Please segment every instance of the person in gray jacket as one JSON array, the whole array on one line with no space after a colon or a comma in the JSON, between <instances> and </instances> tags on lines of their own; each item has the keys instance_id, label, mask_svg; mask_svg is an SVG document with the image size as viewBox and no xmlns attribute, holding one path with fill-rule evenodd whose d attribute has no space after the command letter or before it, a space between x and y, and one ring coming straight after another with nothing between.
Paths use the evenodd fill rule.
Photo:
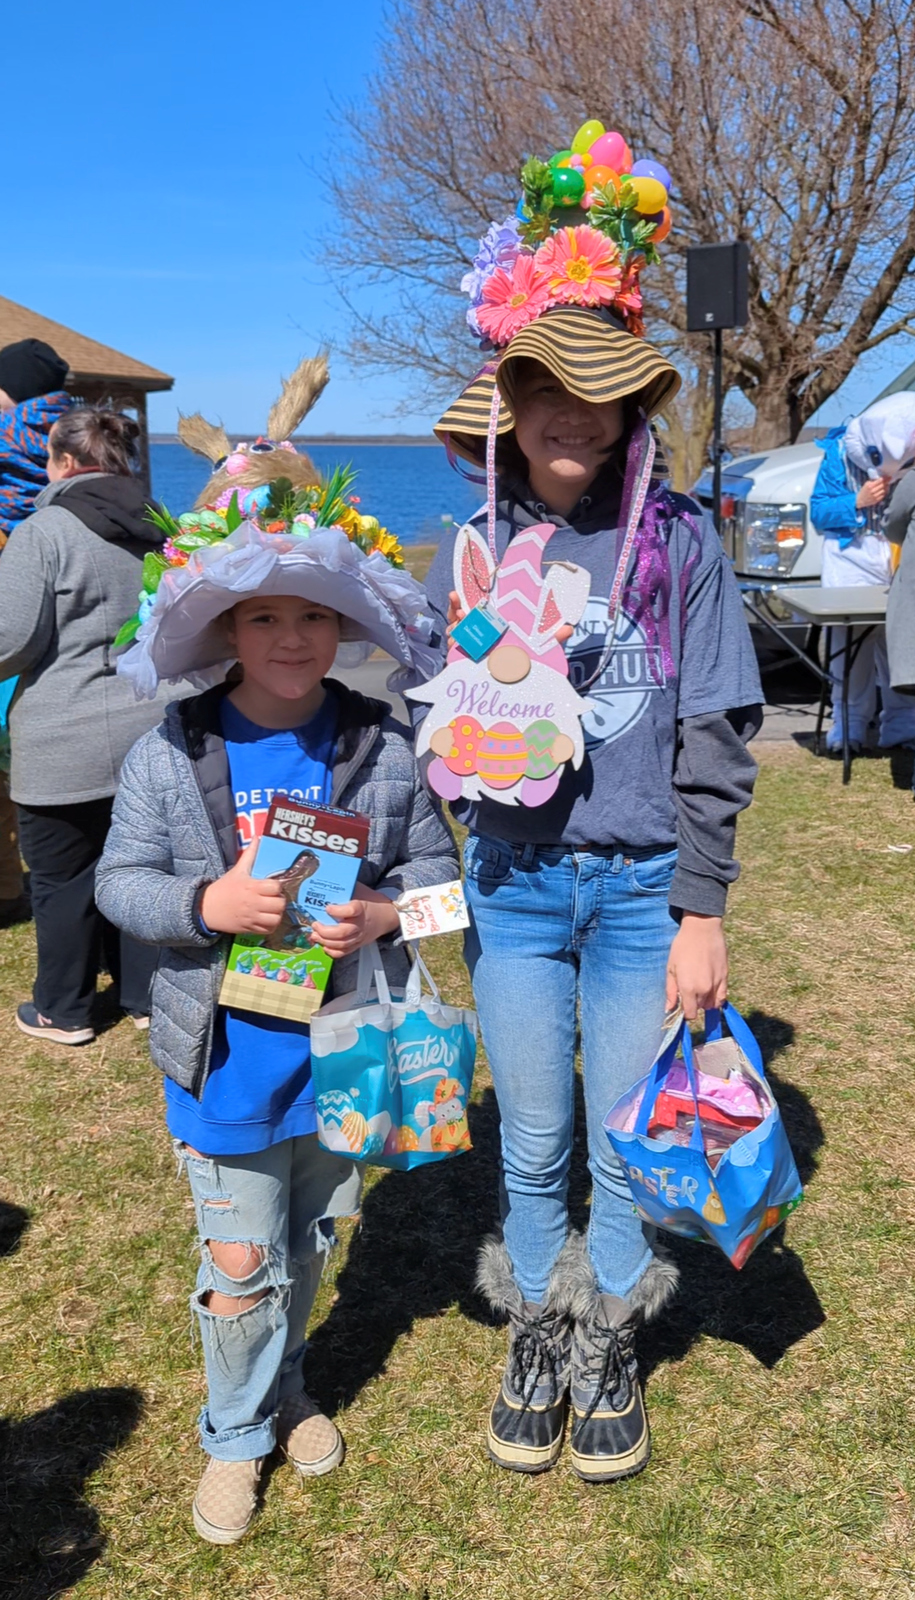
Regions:
<instances>
[{"instance_id":1,"label":"person in gray jacket","mask_svg":"<svg viewBox=\"0 0 915 1600\"><path fill-rule=\"evenodd\" d=\"M288 905L277 878L250 875L267 807L277 794L367 814L371 829L353 900L328 906L309 936L332 957L335 993L352 988L359 947L381 939L385 969L395 983L406 975L404 952L389 947L400 920L392 902L404 889L452 881L459 865L440 807L423 790L408 730L392 720L388 708L327 677L342 640L380 644L407 669L416 668L422 648L410 629L425 601L421 587L377 553L366 558L337 527L316 528L305 517L278 532L247 523L163 574L150 615L120 666L149 692L160 676L213 684L205 693L170 708L163 724L140 740L126 760L96 886L103 914L134 936L162 946L152 991L151 1053L165 1077L166 1120L195 1198L202 1260L192 1305L199 1322L209 1390L199 1421L201 1442L210 1460L193 1499L193 1520L199 1536L215 1544L234 1544L252 1524L262 1463L278 1444L304 1477L328 1473L343 1457L340 1433L303 1390L304 1335L336 1217L358 1209L360 1173L351 1161L319 1147L307 1023L218 1003L232 935L274 933ZM224 677L234 658L242 672Z\"/></svg>"},{"instance_id":2,"label":"person in gray jacket","mask_svg":"<svg viewBox=\"0 0 915 1600\"><path fill-rule=\"evenodd\" d=\"M94 1040L93 1011L99 968L103 955L118 989L121 1005L141 1027L146 1024L152 960L149 950L106 925L94 903L94 874L108 827L121 764L130 746L161 714L161 707L137 704L128 685L117 679L109 648L121 618L135 604L145 555L161 545L163 535L146 517L146 490L134 473L138 425L122 413L75 406L55 423L49 435L48 486L39 494L34 512L14 529L4 551L0 603L0 678L20 677L10 711L11 756L10 793L18 808L22 852L29 868L37 942L37 968L32 1001L19 1006L15 1020L22 1033L76 1046Z\"/></svg>"}]
</instances>

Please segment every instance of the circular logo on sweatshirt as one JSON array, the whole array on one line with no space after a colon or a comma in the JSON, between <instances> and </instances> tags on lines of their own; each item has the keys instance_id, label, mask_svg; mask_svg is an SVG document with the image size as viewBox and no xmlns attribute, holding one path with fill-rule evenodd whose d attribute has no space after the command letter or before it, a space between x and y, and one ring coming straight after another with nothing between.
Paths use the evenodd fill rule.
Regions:
<instances>
[{"instance_id":1,"label":"circular logo on sweatshirt","mask_svg":"<svg viewBox=\"0 0 915 1600\"><path fill-rule=\"evenodd\" d=\"M568 646L570 681L574 688L594 703L581 720L587 748L615 740L627 732L640 720L648 706L651 693L665 686L660 650L649 646L644 630L625 612L621 612L613 650L601 674L589 687L585 686L599 666L606 646L608 627L608 598L592 596Z\"/></svg>"}]
</instances>

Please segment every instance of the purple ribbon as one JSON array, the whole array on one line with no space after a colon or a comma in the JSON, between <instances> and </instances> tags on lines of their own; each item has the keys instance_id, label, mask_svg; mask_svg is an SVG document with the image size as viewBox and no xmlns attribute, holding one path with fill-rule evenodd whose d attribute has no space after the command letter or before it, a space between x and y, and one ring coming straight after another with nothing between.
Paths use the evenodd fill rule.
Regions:
<instances>
[{"instance_id":1,"label":"purple ribbon","mask_svg":"<svg viewBox=\"0 0 915 1600\"><path fill-rule=\"evenodd\" d=\"M681 636L686 624L686 596L701 548L701 534L695 518L675 504L669 490L665 486L655 485L647 497L637 538L635 563L626 596L625 609L645 633L648 649L649 670L658 686L676 677L671 635L670 610L673 586L669 547L664 525L676 516L691 530L690 550L679 574Z\"/></svg>"}]
</instances>

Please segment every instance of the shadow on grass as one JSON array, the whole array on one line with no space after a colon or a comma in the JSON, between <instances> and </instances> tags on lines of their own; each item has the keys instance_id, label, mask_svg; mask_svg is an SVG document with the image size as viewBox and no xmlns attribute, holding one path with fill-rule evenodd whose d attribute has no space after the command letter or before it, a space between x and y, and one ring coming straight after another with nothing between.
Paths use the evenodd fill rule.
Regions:
<instances>
[{"instance_id":1,"label":"shadow on grass","mask_svg":"<svg viewBox=\"0 0 915 1600\"><path fill-rule=\"evenodd\" d=\"M0 1258L11 1255L17 1252L22 1238L30 1223L30 1213L23 1208L10 1202L0 1200Z\"/></svg>"},{"instance_id":2,"label":"shadow on grass","mask_svg":"<svg viewBox=\"0 0 915 1600\"><path fill-rule=\"evenodd\" d=\"M382 1371L395 1343L416 1321L442 1315L454 1304L473 1321L491 1320L473 1287L479 1243L498 1225L498 1113L492 1089L469 1112L474 1149L469 1155L409 1173L386 1173L365 1197L362 1231L353 1238L331 1311L310 1341L307 1362L307 1388L331 1410L350 1404L363 1387ZM645 1332L640 1342L642 1368L648 1373L662 1360L680 1360L704 1333L744 1345L767 1368L824 1321L823 1309L798 1257L784 1242L782 1229L762 1243L740 1274L715 1248L664 1236L681 1269L681 1291L669 1314ZM817 1114L801 1089L769 1073L804 1184L813 1177L824 1135ZM580 1080L577 1080L576 1138L570 1175L569 1210L572 1227L586 1227L590 1189ZM793 1041L793 1029L788 1022L756 1012L747 1019L760 1044L766 1066Z\"/></svg>"},{"instance_id":3,"label":"shadow on grass","mask_svg":"<svg viewBox=\"0 0 915 1600\"><path fill-rule=\"evenodd\" d=\"M106 1547L96 1510L83 1498L83 1485L113 1451L123 1444L139 1423L143 1409L142 1395L134 1388L122 1387L80 1391L66 1396L51 1407L24 1420L0 1419L0 1504L3 1512L0 1533L0 1594L10 1600L50 1600L79 1582Z\"/></svg>"}]
</instances>

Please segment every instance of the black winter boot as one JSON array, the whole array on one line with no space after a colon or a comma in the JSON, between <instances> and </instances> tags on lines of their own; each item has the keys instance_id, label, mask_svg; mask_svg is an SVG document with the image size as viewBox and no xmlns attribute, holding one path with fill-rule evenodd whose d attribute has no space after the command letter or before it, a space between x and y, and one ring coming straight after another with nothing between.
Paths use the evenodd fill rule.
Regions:
<instances>
[{"instance_id":1,"label":"black winter boot","mask_svg":"<svg viewBox=\"0 0 915 1600\"><path fill-rule=\"evenodd\" d=\"M525 1301L515 1281L506 1247L499 1239L488 1239L481 1248L476 1286L495 1311L508 1315L510 1322L509 1352L500 1388L491 1410L488 1431L488 1455L499 1465L518 1472L540 1473L554 1465L561 1451L569 1383L571 1340L571 1324L561 1291L562 1254L554 1269L545 1299L541 1304Z\"/></svg>"},{"instance_id":2,"label":"black winter boot","mask_svg":"<svg viewBox=\"0 0 915 1600\"><path fill-rule=\"evenodd\" d=\"M639 1322L654 1317L676 1290L677 1272L673 1264L657 1256L626 1300L599 1291L590 1263L582 1253L580 1291L573 1298L575 1321L572 1347L571 1388L572 1427L571 1436L572 1466L578 1475L590 1482L608 1482L637 1474L647 1465L651 1453L650 1432L639 1381L635 1350L635 1333Z\"/></svg>"}]
</instances>

